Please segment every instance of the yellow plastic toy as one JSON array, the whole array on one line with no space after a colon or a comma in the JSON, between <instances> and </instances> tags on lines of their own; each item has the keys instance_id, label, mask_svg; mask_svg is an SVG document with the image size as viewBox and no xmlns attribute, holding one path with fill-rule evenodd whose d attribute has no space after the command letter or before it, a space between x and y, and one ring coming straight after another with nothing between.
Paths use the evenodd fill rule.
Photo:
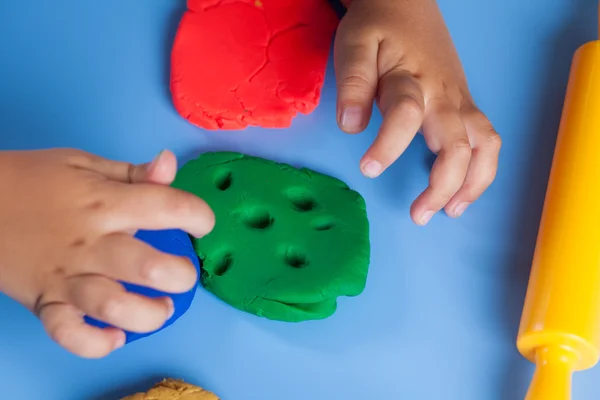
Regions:
<instances>
[{"instance_id":1,"label":"yellow plastic toy","mask_svg":"<svg viewBox=\"0 0 600 400\"><path fill-rule=\"evenodd\" d=\"M538 365L525 400L571 400L572 372L591 368L598 362L600 349L600 40L582 45L574 55L543 212L517 343L520 354Z\"/></svg>"}]
</instances>

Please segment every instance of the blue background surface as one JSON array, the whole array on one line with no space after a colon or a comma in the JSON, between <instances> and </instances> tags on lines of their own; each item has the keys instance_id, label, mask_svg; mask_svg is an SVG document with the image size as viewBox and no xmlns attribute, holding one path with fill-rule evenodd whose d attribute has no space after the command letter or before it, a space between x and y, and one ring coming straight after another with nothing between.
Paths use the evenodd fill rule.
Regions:
<instances>
[{"instance_id":1,"label":"blue background surface","mask_svg":"<svg viewBox=\"0 0 600 400\"><path fill-rule=\"evenodd\" d=\"M498 400L523 399L532 369L515 350L515 340L572 53L580 43L596 38L596 1L586 0L507 0L501 1L439 0L465 66L474 97L502 135L504 143L497 180L490 190L459 221L437 215L426 229L414 226L409 218L409 204L426 185L431 157L420 138L384 176L373 181L360 176L358 160L373 138L381 119L376 115L367 133L346 137L336 128L334 81L330 72L320 108L313 114L296 119L291 130L206 133L188 124L174 112L168 92L168 58L172 38L184 6L184 0L114 0L92 1L62 0L1 0L0 5L0 149L20 149L65 146L81 148L111 158L143 163L167 146L184 161L205 150L234 150L312 168L343 179L365 196L372 223L372 263L367 288L362 296L341 301L337 314L328 320L294 325L267 321L233 310L200 289L190 310L173 326L149 338L134 343L102 360L90 361L71 356L47 339L37 319L8 299L0 297L0 384L5 399L92 400L115 399L165 376L180 377L215 391L225 400L416 399ZM575 375L575 400L597 399L600 388L600 368Z\"/></svg>"}]
</instances>

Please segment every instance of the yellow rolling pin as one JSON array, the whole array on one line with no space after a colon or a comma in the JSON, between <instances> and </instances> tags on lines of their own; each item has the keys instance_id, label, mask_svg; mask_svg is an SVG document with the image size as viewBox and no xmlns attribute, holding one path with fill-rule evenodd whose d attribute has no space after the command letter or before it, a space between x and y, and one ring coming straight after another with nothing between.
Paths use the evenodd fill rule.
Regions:
<instances>
[{"instance_id":1,"label":"yellow rolling pin","mask_svg":"<svg viewBox=\"0 0 600 400\"><path fill-rule=\"evenodd\" d=\"M582 45L574 55L544 206L517 342L519 353L536 364L536 370L525 400L571 400L572 372L591 368L598 362L600 347L600 40Z\"/></svg>"}]
</instances>

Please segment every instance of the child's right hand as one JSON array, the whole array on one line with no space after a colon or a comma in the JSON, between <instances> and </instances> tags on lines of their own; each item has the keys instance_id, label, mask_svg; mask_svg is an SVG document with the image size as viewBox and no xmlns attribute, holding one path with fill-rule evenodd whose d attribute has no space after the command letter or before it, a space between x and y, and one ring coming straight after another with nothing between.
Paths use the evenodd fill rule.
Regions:
<instances>
[{"instance_id":1,"label":"child's right hand","mask_svg":"<svg viewBox=\"0 0 600 400\"><path fill-rule=\"evenodd\" d=\"M436 0L342 0L348 7L348 12L341 21L335 37L335 66L338 85L338 124L345 133L357 133L363 131L369 122L374 100L380 109L383 119L377 137L362 159L360 168L366 176L373 178L378 176L402 154L418 132L423 134L427 146L437 156L431 170L428 185L411 205L411 217L416 224L425 225L442 208L451 217L460 217L469 205L478 199L494 180L497 172L501 139L488 119L477 106L470 92L461 63Z\"/></svg>"},{"instance_id":2,"label":"child's right hand","mask_svg":"<svg viewBox=\"0 0 600 400\"><path fill-rule=\"evenodd\" d=\"M107 160L78 150L48 150L44 151L0 152L0 290L24 305L40 318L49 335L64 348L82 357L102 357L124 344L125 336L121 329L137 332L148 332L159 328L173 313L173 304L169 298L152 299L127 292L117 281L126 281L170 293L184 292L192 288L197 280L196 270L189 260L160 252L132 236L139 229L181 229L195 236L202 236L211 231L214 225L214 216L207 204L194 195L169 187L177 168L175 156L169 152L162 152L152 163L138 166ZM120 328L100 329L87 324L83 320L84 314Z\"/></svg>"}]
</instances>

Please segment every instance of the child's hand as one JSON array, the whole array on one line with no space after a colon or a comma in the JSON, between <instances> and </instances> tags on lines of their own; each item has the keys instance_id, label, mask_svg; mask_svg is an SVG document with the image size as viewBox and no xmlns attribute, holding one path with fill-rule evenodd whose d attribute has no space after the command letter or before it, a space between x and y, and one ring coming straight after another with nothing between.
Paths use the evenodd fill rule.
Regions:
<instances>
[{"instance_id":1,"label":"child's hand","mask_svg":"<svg viewBox=\"0 0 600 400\"><path fill-rule=\"evenodd\" d=\"M176 158L171 152L164 152L151 164L137 166L111 161L75 149L0 153L0 290L23 304L39 317L50 336L69 351L84 357L102 357L124 344L124 331L116 328L100 329L84 323L84 314L123 329L138 332L148 332L159 328L173 313L173 302L168 298L153 299L126 292L118 280L146 286L170 293L185 292L194 286L197 278L196 270L189 260L160 252L131 236L139 229L151 230L179 228L197 236L206 235L214 226L214 216L207 204L194 195L169 187L176 173Z\"/></svg>"},{"instance_id":2,"label":"child's hand","mask_svg":"<svg viewBox=\"0 0 600 400\"><path fill-rule=\"evenodd\" d=\"M346 15L340 23L335 44L335 63L338 86L338 122L342 130L348 133L358 133L364 130L370 119L373 101L376 100L384 118L378 136L361 161L361 169L367 177L377 177L403 153L418 131L422 129L428 148L438 155L432 170L428 188L416 199L411 208L411 217L418 224L425 225L435 213L444 208L448 215L457 217L486 190L495 178L501 141L488 120L476 106L470 94L460 62L435 0L352 0Z\"/></svg>"}]
</instances>

